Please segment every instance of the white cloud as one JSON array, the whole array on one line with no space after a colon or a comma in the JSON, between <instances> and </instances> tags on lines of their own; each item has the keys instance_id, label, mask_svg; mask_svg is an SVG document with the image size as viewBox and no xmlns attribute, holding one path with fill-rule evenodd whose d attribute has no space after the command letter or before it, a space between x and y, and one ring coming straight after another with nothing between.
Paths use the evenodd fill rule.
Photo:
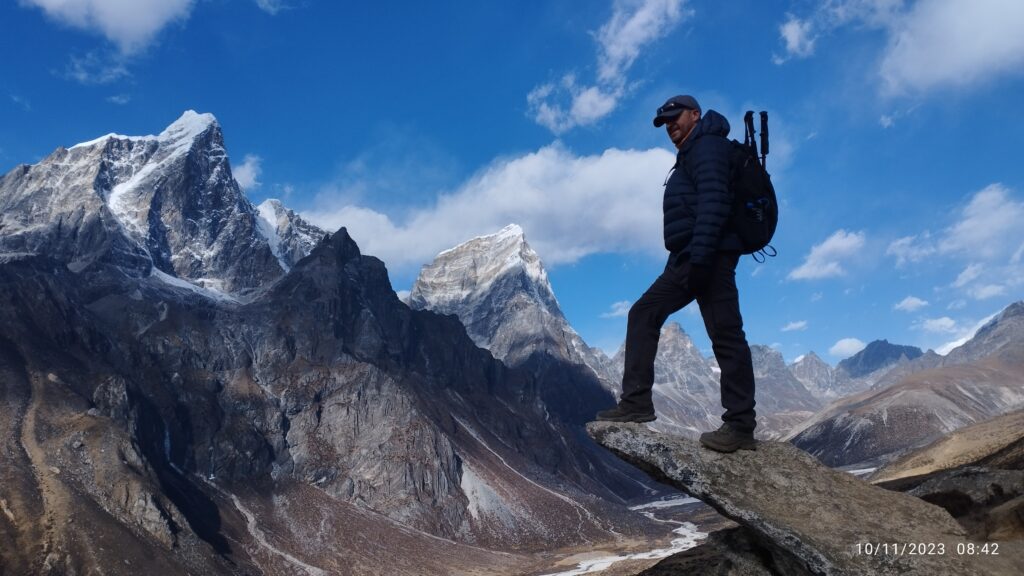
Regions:
<instances>
[{"instance_id":1,"label":"white cloud","mask_svg":"<svg viewBox=\"0 0 1024 576\"><path fill-rule=\"evenodd\" d=\"M893 116L889 115L882 115L879 120L879 124L884 128L889 128L895 125L895 120Z\"/></svg>"},{"instance_id":2,"label":"white cloud","mask_svg":"<svg viewBox=\"0 0 1024 576\"><path fill-rule=\"evenodd\" d=\"M381 257L391 268L415 268L433 259L437 253L479 235L492 233L512 222L522 225L528 241L548 265L571 262L589 254L604 252L641 252L663 258L661 199L661 178L674 157L662 148L643 151L610 149L597 156L576 156L557 143L520 157L497 161L451 192L439 195L433 206L407 211L399 221L379 211L322 194L317 207L302 212L303 217L329 231L345 225L365 253Z\"/></svg>"},{"instance_id":3,"label":"white cloud","mask_svg":"<svg viewBox=\"0 0 1024 576\"><path fill-rule=\"evenodd\" d=\"M93 50L84 56L71 55L64 72L65 77L87 85L98 85L111 83L130 76L122 55L103 55Z\"/></svg>"},{"instance_id":4,"label":"white cloud","mask_svg":"<svg viewBox=\"0 0 1024 576\"><path fill-rule=\"evenodd\" d=\"M955 288L962 288L974 280L981 276L984 266L976 263L967 266L958 276L952 285Z\"/></svg>"},{"instance_id":5,"label":"white cloud","mask_svg":"<svg viewBox=\"0 0 1024 576\"><path fill-rule=\"evenodd\" d=\"M997 182L975 192L961 209L955 213L955 221L934 237L929 233L901 238L889 244L887 254L895 257L899 266L920 262L936 255L944 261L969 261L950 286L977 301L1010 293L1024 284L1024 268L1021 263L1024 252L1020 222L1024 221L1024 202L1015 197L1012 191Z\"/></svg>"},{"instance_id":6,"label":"white cloud","mask_svg":"<svg viewBox=\"0 0 1024 576\"><path fill-rule=\"evenodd\" d=\"M1008 239L1021 237L1021 222L1024 222L1024 202L1019 202L1012 198L1009 189L997 183L988 186L975 194L963 210L961 220L948 229L945 236L938 246L941 253L958 253L968 255L973 258L994 259L1006 257L1017 248L1016 242L1007 242Z\"/></svg>"},{"instance_id":7,"label":"white cloud","mask_svg":"<svg viewBox=\"0 0 1024 576\"><path fill-rule=\"evenodd\" d=\"M856 254L865 245L865 234L861 232L847 232L841 228L822 243L813 247L802 265L789 273L788 278L793 279L817 279L842 276L846 273L840 261Z\"/></svg>"},{"instance_id":8,"label":"white cloud","mask_svg":"<svg viewBox=\"0 0 1024 576\"><path fill-rule=\"evenodd\" d=\"M802 331L807 329L808 325L807 321L801 320L803 321L796 321L788 323L788 324L780 329L784 332L793 331Z\"/></svg>"},{"instance_id":9,"label":"white cloud","mask_svg":"<svg viewBox=\"0 0 1024 576\"><path fill-rule=\"evenodd\" d=\"M160 30L174 21L187 19L194 0L19 0L21 4L39 7L51 18L63 24L85 30L98 32L118 46L122 54L137 53L149 44Z\"/></svg>"},{"instance_id":10,"label":"white cloud","mask_svg":"<svg viewBox=\"0 0 1024 576\"><path fill-rule=\"evenodd\" d=\"M628 301L620 301L612 304L608 312L601 314L601 318L610 318L625 317L628 315L632 302Z\"/></svg>"},{"instance_id":11,"label":"white cloud","mask_svg":"<svg viewBox=\"0 0 1024 576\"><path fill-rule=\"evenodd\" d=\"M250 154L246 154L242 164L232 169L233 176L243 190L249 191L259 187L261 184L259 178L262 172L262 158L256 155Z\"/></svg>"},{"instance_id":12,"label":"white cloud","mask_svg":"<svg viewBox=\"0 0 1024 576\"><path fill-rule=\"evenodd\" d=\"M840 27L854 22L870 28L886 27L894 21L904 0L828 0L816 4L815 11L803 18L787 13L787 20L779 28L780 39L785 43L786 57L775 56L774 60L778 65L791 58L807 58L814 54L816 41Z\"/></svg>"},{"instance_id":13,"label":"white cloud","mask_svg":"<svg viewBox=\"0 0 1024 576\"><path fill-rule=\"evenodd\" d=\"M942 318L928 319L923 320L920 324L920 328L928 332L935 333L957 333L959 330L956 322L952 319L948 317L940 317Z\"/></svg>"},{"instance_id":14,"label":"white cloud","mask_svg":"<svg viewBox=\"0 0 1024 576\"><path fill-rule=\"evenodd\" d=\"M1022 243L1015 253L1011 256L1010 263L1013 264L1020 264L1024 258L1024 243Z\"/></svg>"},{"instance_id":15,"label":"white cloud","mask_svg":"<svg viewBox=\"0 0 1024 576\"><path fill-rule=\"evenodd\" d=\"M812 23L807 20L802 20L794 16L790 15L788 20L779 27L780 34L785 43L786 51L789 56L803 58L811 56L814 51L814 45L816 38L812 33ZM782 64L786 59L776 58L776 64Z\"/></svg>"},{"instance_id":16,"label":"white cloud","mask_svg":"<svg viewBox=\"0 0 1024 576\"><path fill-rule=\"evenodd\" d=\"M664 36L684 17L683 0L615 0L612 18L596 33L599 44L599 81L611 84L620 83L624 74L633 64L644 46Z\"/></svg>"},{"instance_id":17,"label":"white cloud","mask_svg":"<svg viewBox=\"0 0 1024 576\"><path fill-rule=\"evenodd\" d=\"M974 287L968 292L975 300L982 300L1004 295L1007 290L1005 286L996 284L988 284Z\"/></svg>"},{"instance_id":18,"label":"white cloud","mask_svg":"<svg viewBox=\"0 0 1024 576\"><path fill-rule=\"evenodd\" d=\"M844 358L851 356L859 352L865 348L866 344L858 339L854 338L845 338L836 342L829 350L829 352L833 357Z\"/></svg>"},{"instance_id":19,"label":"white cloud","mask_svg":"<svg viewBox=\"0 0 1024 576\"><path fill-rule=\"evenodd\" d=\"M106 98L106 101L118 105L124 105L128 104L131 100L130 96L126 94L118 94Z\"/></svg>"},{"instance_id":20,"label":"white cloud","mask_svg":"<svg viewBox=\"0 0 1024 576\"><path fill-rule=\"evenodd\" d=\"M17 105L26 111L31 111L32 107L29 100L21 96L14 94L9 94L10 99Z\"/></svg>"},{"instance_id":21,"label":"white cloud","mask_svg":"<svg viewBox=\"0 0 1024 576\"><path fill-rule=\"evenodd\" d=\"M265 12L272 15L275 15L283 10L291 8L285 0L255 0L258 7Z\"/></svg>"},{"instance_id":22,"label":"white cloud","mask_svg":"<svg viewBox=\"0 0 1024 576\"><path fill-rule=\"evenodd\" d=\"M644 47L666 35L684 19L693 13L682 8L686 0L615 0L611 18L594 34L598 43L597 60L598 76L594 85L581 85L574 74L565 74L558 84L548 83L537 86L526 96L531 118L556 134L561 134L577 126L592 124L611 113L627 90L627 74Z\"/></svg>"},{"instance_id":23,"label":"white cloud","mask_svg":"<svg viewBox=\"0 0 1024 576\"><path fill-rule=\"evenodd\" d=\"M971 339L977 332L981 328L987 324L999 314L999 311L983 319L970 327L960 329L955 339L940 346L935 349L936 353L942 355L946 355L954 349L962 345Z\"/></svg>"},{"instance_id":24,"label":"white cloud","mask_svg":"<svg viewBox=\"0 0 1024 576\"><path fill-rule=\"evenodd\" d=\"M882 60L880 72L888 91L895 93L926 90L946 86L971 86L1005 73L1021 73L1024 69L1024 3L1004 0L972 0L968 5L961 0L923 0L915 3L909 12L892 23L888 48Z\"/></svg>"},{"instance_id":25,"label":"white cloud","mask_svg":"<svg viewBox=\"0 0 1024 576\"><path fill-rule=\"evenodd\" d=\"M890 243L885 254L895 256L897 260L897 267L902 267L909 263L915 263L923 260L936 253L937 250L931 241L931 237L930 233L926 232L919 238L917 235L900 238Z\"/></svg>"},{"instance_id":26,"label":"white cloud","mask_svg":"<svg viewBox=\"0 0 1024 576\"><path fill-rule=\"evenodd\" d=\"M899 310L908 312L912 312L928 305L928 302L919 298L912 296L908 296L893 307L894 310Z\"/></svg>"},{"instance_id":27,"label":"white cloud","mask_svg":"<svg viewBox=\"0 0 1024 576\"><path fill-rule=\"evenodd\" d=\"M846 25L869 30L884 30L887 38L878 66L878 74L885 92L891 95L920 92L947 87L968 88L1001 76L1024 73L1024 36L1019 32L1024 26L1024 3L1008 0L976 0L968 3L963 0L828 0L820 3L806 16L788 14L786 22L780 26L780 39L784 44L788 58L774 58L778 64L792 57L805 58L815 54L815 41Z\"/></svg>"}]
</instances>

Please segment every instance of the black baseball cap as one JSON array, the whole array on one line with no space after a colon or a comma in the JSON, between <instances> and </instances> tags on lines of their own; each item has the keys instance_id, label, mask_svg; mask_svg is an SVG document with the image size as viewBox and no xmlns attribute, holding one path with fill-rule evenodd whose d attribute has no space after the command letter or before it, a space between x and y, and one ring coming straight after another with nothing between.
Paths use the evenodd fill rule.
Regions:
<instances>
[{"instance_id":1,"label":"black baseball cap","mask_svg":"<svg viewBox=\"0 0 1024 576\"><path fill-rule=\"evenodd\" d=\"M695 98L689 95L678 95L670 98L660 107L657 109L656 116L653 121L655 127L659 127L674 119L685 110L697 110L700 114L701 108Z\"/></svg>"}]
</instances>

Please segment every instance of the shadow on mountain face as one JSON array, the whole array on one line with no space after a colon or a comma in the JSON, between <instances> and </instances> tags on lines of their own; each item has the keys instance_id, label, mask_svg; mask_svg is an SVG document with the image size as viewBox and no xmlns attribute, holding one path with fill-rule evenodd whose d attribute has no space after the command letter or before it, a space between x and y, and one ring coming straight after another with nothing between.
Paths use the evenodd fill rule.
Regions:
<instances>
[{"instance_id":1,"label":"shadow on mountain face","mask_svg":"<svg viewBox=\"0 0 1024 576\"><path fill-rule=\"evenodd\" d=\"M136 396L138 415L135 432L141 450L157 474L162 491L179 509L196 535L211 545L218 554L229 556L233 553L227 540L221 533L221 524L220 511L214 502L184 475L174 467L168 459L169 453L167 446L169 439L167 428L155 405L145 397ZM181 528L172 525L172 529L176 534Z\"/></svg>"}]
</instances>

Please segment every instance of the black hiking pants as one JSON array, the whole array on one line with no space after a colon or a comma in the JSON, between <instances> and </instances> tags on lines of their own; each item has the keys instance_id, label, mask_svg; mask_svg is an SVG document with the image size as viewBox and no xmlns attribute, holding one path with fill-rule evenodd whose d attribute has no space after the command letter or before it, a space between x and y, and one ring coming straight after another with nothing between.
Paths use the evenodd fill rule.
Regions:
<instances>
[{"instance_id":1,"label":"black hiking pants","mask_svg":"<svg viewBox=\"0 0 1024 576\"><path fill-rule=\"evenodd\" d=\"M739 259L739 254L719 253L712 268L711 280L701 294L695 294L686 286L691 263L687 260L675 263L671 257L664 271L631 308L628 317L621 405L627 410L648 412L653 411L652 390L654 379L654 363L662 326L671 314L681 309L696 299L721 372L721 401L725 411L722 419L743 430L753 431L755 424L755 386L750 349L744 333L734 273Z\"/></svg>"}]
</instances>

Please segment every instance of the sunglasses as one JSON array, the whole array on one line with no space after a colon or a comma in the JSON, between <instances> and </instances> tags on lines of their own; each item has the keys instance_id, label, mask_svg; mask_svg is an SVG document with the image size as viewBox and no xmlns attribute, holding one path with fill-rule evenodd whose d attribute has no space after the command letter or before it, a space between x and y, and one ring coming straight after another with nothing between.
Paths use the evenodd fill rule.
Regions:
<instances>
[{"instance_id":1,"label":"sunglasses","mask_svg":"<svg viewBox=\"0 0 1024 576\"><path fill-rule=\"evenodd\" d=\"M690 108L674 102L665 105L657 109L657 116L662 116L673 113L677 111L684 110L689 110Z\"/></svg>"}]
</instances>

